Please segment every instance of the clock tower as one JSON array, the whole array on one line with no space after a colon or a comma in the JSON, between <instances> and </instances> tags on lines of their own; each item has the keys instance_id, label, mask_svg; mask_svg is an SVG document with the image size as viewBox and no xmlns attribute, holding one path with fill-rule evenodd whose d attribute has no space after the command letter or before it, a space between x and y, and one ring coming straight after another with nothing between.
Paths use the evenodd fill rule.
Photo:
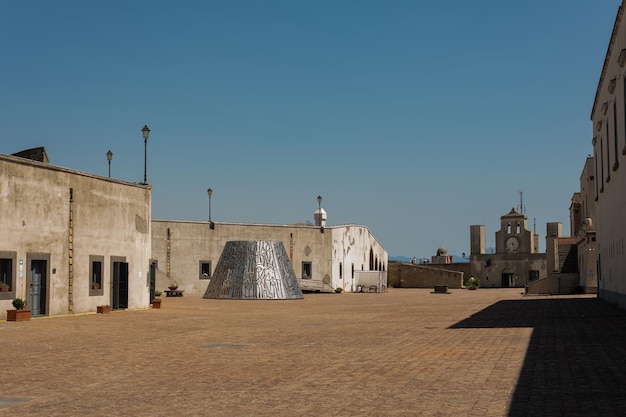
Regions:
<instances>
[{"instance_id":1,"label":"clock tower","mask_svg":"<svg viewBox=\"0 0 626 417\"><path fill-rule=\"evenodd\" d=\"M546 254L538 254L538 236L532 231L527 230L527 216L513 209L500 218L501 222L500 230L495 233L495 251L485 252L485 230L483 225L472 225L470 229L471 246L470 265L470 274L481 282L481 287L523 287L529 282L546 276Z\"/></svg>"},{"instance_id":2,"label":"clock tower","mask_svg":"<svg viewBox=\"0 0 626 417\"><path fill-rule=\"evenodd\" d=\"M523 214L519 213L513 208L509 213L501 217L501 228L496 234L496 253L501 254L525 254L536 253L535 240L532 232L527 229L527 217Z\"/></svg>"}]
</instances>

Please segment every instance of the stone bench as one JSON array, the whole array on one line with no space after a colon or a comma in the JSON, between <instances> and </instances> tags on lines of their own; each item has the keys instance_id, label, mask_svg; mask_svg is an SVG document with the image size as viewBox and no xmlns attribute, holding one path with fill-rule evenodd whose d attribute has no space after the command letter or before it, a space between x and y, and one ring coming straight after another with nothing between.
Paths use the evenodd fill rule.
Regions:
<instances>
[{"instance_id":1,"label":"stone bench","mask_svg":"<svg viewBox=\"0 0 626 417\"><path fill-rule=\"evenodd\" d=\"M446 285L435 285L434 288L434 293L437 293L448 294L448 286Z\"/></svg>"}]
</instances>

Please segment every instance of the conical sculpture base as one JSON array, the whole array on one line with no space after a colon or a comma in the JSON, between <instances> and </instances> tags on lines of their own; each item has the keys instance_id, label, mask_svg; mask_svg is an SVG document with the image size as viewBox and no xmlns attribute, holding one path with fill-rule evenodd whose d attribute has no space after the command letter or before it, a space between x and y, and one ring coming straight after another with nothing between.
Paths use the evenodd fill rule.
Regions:
<instances>
[{"instance_id":1,"label":"conical sculpture base","mask_svg":"<svg viewBox=\"0 0 626 417\"><path fill-rule=\"evenodd\" d=\"M225 246L203 298L212 299L302 299L303 295L282 242L274 241L228 241Z\"/></svg>"}]
</instances>

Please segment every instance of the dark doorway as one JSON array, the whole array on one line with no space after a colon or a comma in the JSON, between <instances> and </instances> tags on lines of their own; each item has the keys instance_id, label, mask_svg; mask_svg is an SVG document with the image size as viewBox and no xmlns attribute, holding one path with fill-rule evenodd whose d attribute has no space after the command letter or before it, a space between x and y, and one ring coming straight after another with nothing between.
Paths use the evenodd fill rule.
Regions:
<instances>
[{"instance_id":1,"label":"dark doorway","mask_svg":"<svg viewBox=\"0 0 626 417\"><path fill-rule=\"evenodd\" d=\"M112 291L112 309L116 310L119 309L124 309L128 308L128 263L124 262L118 262L114 261L113 264Z\"/></svg>"},{"instance_id":2,"label":"dark doorway","mask_svg":"<svg viewBox=\"0 0 626 417\"><path fill-rule=\"evenodd\" d=\"M30 265L30 288L29 305L31 312L31 316L36 316L45 315L47 306L46 304L47 284L47 260L31 260Z\"/></svg>"},{"instance_id":3,"label":"dark doorway","mask_svg":"<svg viewBox=\"0 0 626 417\"><path fill-rule=\"evenodd\" d=\"M150 269L149 273L150 283L149 287L150 289L150 303L155 298L156 282L157 261L152 261L150 264Z\"/></svg>"},{"instance_id":4,"label":"dark doorway","mask_svg":"<svg viewBox=\"0 0 626 417\"><path fill-rule=\"evenodd\" d=\"M503 272L502 275L502 281L501 283L502 287L506 288L510 288L514 286L514 274L512 273L507 273Z\"/></svg>"}]
</instances>

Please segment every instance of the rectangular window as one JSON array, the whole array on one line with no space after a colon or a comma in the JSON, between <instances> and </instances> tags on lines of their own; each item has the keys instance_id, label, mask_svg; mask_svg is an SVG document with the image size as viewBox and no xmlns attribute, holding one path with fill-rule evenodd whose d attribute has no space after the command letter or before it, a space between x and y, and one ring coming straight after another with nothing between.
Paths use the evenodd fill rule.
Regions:
<instances>
[{"instance_id":1,"label":"rectangular window","mask_svg":"<svg viewBox=\"0 0 626 417\"><path fill-rule=\"evenodd\" d=\"M90 255L89 258L90 265L89 294L91 296L98 296L103 295L103 289L104 285L103 278L103 273L104 257L100 256Z\"/></svg>"},{"instance_id":2,"label":"rectangular window","mask_svg":"<svg viewBox=\"0 0 626 417\"><path fill-rule=\"evenodd\" d=\"M601 178L600 189L600 193L603 193L604 189L604 161L603 142L603 138L600 138L600 170Z\"/></svg>"},{"instance_id":3,"label":"rectangular window","mask_svg":"<svg viewBox=\"0 0 626 417\"><path fill-rule=\"evenodd\" d=\"M16 252L0 252L0 299L10 299L14 298L15 292L14 268L16 264Z\"/></svg>"},{"instance_id":4,"label":"rectangular window","mask_svg":"<svg viewBox=\"0 0 626 417\"><path fill-rule=\"evenodd\" d=\"M312 263L310 262L304 262L303 260L302 265L302 279L311 279L312 277Z\"/></svg>"},{"instance_id":5,"label":"rectangular window","mask_svg":"<svg viewBox=\"0 0 626 417\"><path fill-rule=\"evenodd\" d=\"M624 118L624 123L626 127L626 79L623 83L622 81L623 87L623 96L622 101L624 104L623 114ZM622 149L622 154L625 155L626 155L626 140L624 146Z\"/></svg>"},{"instance_id":6,"label":"rectangular window","mask_svg":"<svg viewBox=\"0 0 626 417\"><path fill-rule=\"evenodd\" d=\"M340 280L343 276L343 266L341 262L339 264L339 274Z\"/></svg>"},{"instance_id":7,"label":"rectangular window","mask_svg":"<svg viewBox=\"0 0 626 417\"><path fill-rule=\"evenodd\" d=\"M619 166L618 153L618 141L617 118L617 112L616 101L614 101L613 106L613 131L614 147L615 161L613 167L612 166L613 172L617 170Z\"/></svg>"},{"instance_id":8,"label":"rectangular window","mask_svg":"<svg viewBox=\"0 0 626 417\"><path fill-rule=\"evenodd\" d=\"M607 148L607 170L606 183L609 183L611 178L610 174L611 170L610 157L610 151L611 147L610 145L609 124L608 120L607 118L606 127Z\"/></svg>"},{"instance_id":9,"label":"rectangular window","mask_svg":"<svg viewBox=\"0 0 626 417\"><path fill-rule=\"evenodd\" d=\"M533 281L539 279L539 270L529 270L529 281Z\"/></svg>"},{"instance_id":10,"label":"rectangular window","mask_svg":"<svg viewBox=\"0 0 626 417\"><path fill-rule=\"evenodd\" d=\"M598 159L597 152L594 152L594 158L595 178L595 201L599 200L598 199L599 192L598 181Z\"/></svg>"},{"instance_id":11,"label":"rectangular window","mask_svg":"<svg viewBox=\"0 0 626 417\"><path fill-rule=\"evenodd\" d=\"M209 261L200 261L199 266L199 279L210 279L212 274L211 267L211 262Z\"/></svg>"}]
</instances>

